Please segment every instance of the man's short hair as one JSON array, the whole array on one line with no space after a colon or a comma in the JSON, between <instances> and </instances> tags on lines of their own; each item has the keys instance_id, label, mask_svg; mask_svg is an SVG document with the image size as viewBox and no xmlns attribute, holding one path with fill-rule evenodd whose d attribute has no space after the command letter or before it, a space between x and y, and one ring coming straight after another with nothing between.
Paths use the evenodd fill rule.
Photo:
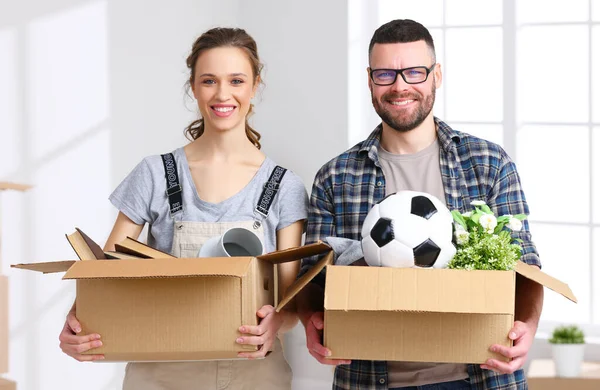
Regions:
<instances>
[{"instance_id":1,"label":"man's short hair","mask_svg":"<svg viewBox=\"0 0 600 390\"><path fill-rule=\"evenodd\" d=\"M432 53L432 58L434 62L436 61L435 56L435 49L433 39L428 29L418 22L408 19L396 19L398 20L393 20L379 27L374 33L369 45L369 60L373 48L375 44L397 43L406 43L424 40Z\"/></svg>"}]
</instances>

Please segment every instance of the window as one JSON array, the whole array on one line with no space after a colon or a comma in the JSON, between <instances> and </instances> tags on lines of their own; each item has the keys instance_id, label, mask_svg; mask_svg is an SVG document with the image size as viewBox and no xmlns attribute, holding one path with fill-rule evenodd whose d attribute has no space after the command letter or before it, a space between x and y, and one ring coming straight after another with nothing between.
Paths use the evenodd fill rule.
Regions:
<instances>
[{"instance_id":1,"label":"window","mask_svg":"<svg viewBox=\"0 0 600 390\"><path fill-rule=\"evenodd\" d=\"M364 54L349 57L349 82L357 84L357 68L364 70L369 39L377 26L396 18L414 19L428 27L434 38L438 62L442 64L443 86L438 92L434 113L458 129L500 144L516 162L530 207L531 230L542 260L544 271L565 281L571 286L580 303L576 305L553 292L546 292L540 334L546 333L558 323L566 321L582 325L590 337L600 337L600 289L591 282L600 279L600 79L592 69L600 69L600 0L571 0L567 2L549 2L541 0L491 0L483 2L475 0L424 0L417 2L381 0L364 7L360 15L364 37L359 38L356 30L349 51L363 50ZM350 89L351 141L361 140L379 121L363 94L368 95L365 79L360 79L365 88ZM349 29L353 26L357 13L350 12ZM362 48L355 48L358 42L362 39Z\"/></svg>"}]
</instances>

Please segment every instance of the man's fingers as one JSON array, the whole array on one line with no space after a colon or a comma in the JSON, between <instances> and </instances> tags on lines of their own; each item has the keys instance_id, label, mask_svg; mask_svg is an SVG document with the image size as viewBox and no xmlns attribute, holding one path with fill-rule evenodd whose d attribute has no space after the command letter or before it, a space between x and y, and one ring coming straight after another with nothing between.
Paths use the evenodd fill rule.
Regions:
<instances>
[{"instance_id":1,"label":"man's fingers","mask_svg":"<svg viewBox=\"0 0 600 390\"><path fill-rule=\"evenodd\" d=\"M490 352L498 353L508 358L512 359L521 356L526 355L527 351L525 346L516 344L516 345L512 347L508 347L500 345L495 344L490 347Z\"/></svg>"},{"instance_id":2,"label":"man's fingers","mask_svg":"<svg viewBox=\"0 0 600 390\"><path fill-rule=\"evenodd\" d=\"M311 351L315 352L323 357L331 355L330 351L321 344L321 337L319 333L315 327L310 325L306 327L307 344L307 348Z\"/></svg>"},{"instance_id":3,"label":"man's fingers","mask_svg":"<svg viewBox=\"0 0 600 390\"><path fill-rule=\"evenodd\" d=\"M335 366L345 364L351 364L351 360L350 360L328 359L314 352L309 350L309 353L318 361L322 364L327 365L331 365Z\"/></svg>"},{"instance_id":4,"label":"man's fingers","mask_svg":"<svg viewBox=\"0 0 600 390\"><path fill-rule=\"evenodd\" d=\"M312 323L316 329L321 330L323 330L324 327L323 314L319 312L312 315L310 319L310 323Z\"/></svg>"},{"instance_id":5,"label":"man's fingers","mask_svg":"<svg viewBox=\"0 0 600 390\"><path fill-rule=\"evenodd\" d=\"M351 360L327 359L327 357L331 355L331 351L322 345L321 331L324 327L323 312L315 312L307 322L305 327L307 346L310 354L318 361L322 364L329 365L350 364Z\"/></svg>"},{"instance_id":6,"label":"man's fingers","mask_svg":"<svg viewBox=\"0 0 600 390\"><path fill-rule=\"evenodd\" d=\"M511 340L515 340L523 336L523 335L527 333L527 325L524 323L520 321L515 321L513 326L509 332L508 336Z\"/></svg>"},{"instance_id":7,"label":"man's fingers","mask_svg":"<svg viewBox=\"0 0 600 390\"><path fill-rule=\"evenodd\" d=\"M519 357L509 362L502 362L495 359L488 359L484 365L495 371L505 374L509 374L516 371L522 367L524 363L524 357Z\"/></svg>"}]
</instances>

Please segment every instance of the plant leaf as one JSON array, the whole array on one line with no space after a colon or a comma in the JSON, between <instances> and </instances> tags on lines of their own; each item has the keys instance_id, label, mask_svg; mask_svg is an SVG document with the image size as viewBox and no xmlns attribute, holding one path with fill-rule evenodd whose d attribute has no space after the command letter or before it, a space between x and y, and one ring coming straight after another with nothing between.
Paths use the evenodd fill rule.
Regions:
<instances>
[{"instance_id":1,"label":"plant leaf","mask_svg":"<svg viewBox=\"0 0 600 390\"><path fill-rule=\"evenodd\" d=\"M500 222L499 220L499 222L494 230L494 234L498 234L497 235L502 232L505 225L505 222Z\"/></svg>"},{"instance_id":2,"label":"plant leaf","mask_svg":"<svg viewBox=\"0 0 600 390\"><path fill-rule=\"evenodd\" d=\"M461 225L466 231L467 229L467 225L465 219L458 210L453 210L451 213L453 217L454 221Z\"/></svg>"},{"instance_id":3,"label":"plant leaf","mask_svg":"<svg viewBox=\"0 0 600 390\"><path fill-rule=\"evenodd\" d=\"M486 213L487 214L493 214L492 209L491 211L490 207L485 204L481 206L482 211Z\"/></svg>"}]
</instances>

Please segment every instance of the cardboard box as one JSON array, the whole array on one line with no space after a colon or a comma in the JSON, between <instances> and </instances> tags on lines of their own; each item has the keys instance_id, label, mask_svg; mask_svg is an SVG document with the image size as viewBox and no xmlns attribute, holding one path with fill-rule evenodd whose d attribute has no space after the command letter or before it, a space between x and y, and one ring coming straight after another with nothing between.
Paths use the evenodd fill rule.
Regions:
<instances>
[{"instance_id":1,"label":"cardboard box","mask_svg":"<svg viewBox=\"0 0 600 390\"><path fill-rule=\"evenodd\" d=\"M0 378L0 390L16 390L16 382L12 381L2 378Z\"/></svg>"},{"instance_id":2,"label":"cardboard box","mask_svg":"<svg viewBox=\"0 0 600 390\"><path fill-rule=\"evenodd\" d=\"M527 375L527 379L530 390L596 390L600 389L600 363L583 363L581 372L578 378L562 378L556 377L554 362L549 359L541 359L539 360L533 360L530 365Z\"/></svg>"},{"instance_id":3,"label":"cardboard box","mask_svg":"<svg viewBox=\"0 0 600 390\"><path fill-rule=\"evenodd\" d=\"M16 265L12 267L44 272L66 272L63 279L76 281L76 294L77 316L82 325L83 334L100 333L104 345L87 353L105 354L105 361L158 361L235 359L239 351L255 351L257 347L243 346L235 343L240 325L255 325L259 322L255 312L264 305L274 303L274 265L321 253L330 248L322 243L256 257L143 259L70 261Z\"/></svg>"},{"instance_id":4,"label":"cardboard box","mask_svg":"<svg viewBox=\"0 0 600 390\"><path fill-rule=\"evenodd\" d=\"M9 362L8 355L9 348L8 341L9 343L8 330L8 279L5 275L0 275L0 374L8 372L8 366Z\"/></svg>"},{"instance_id":5,"label":"cardboard box","mask_svg":"<svg viewBox=\"0 0 600 390\"><path fill-rule=\"evenodd\" d=\"M26 191L33 187L32 186L24 184L22 184L11 182L0 181L0 190L7 190Z\"/></svg>"},{"instance_id":6,"label":"cardboard box","mask_svg":"<svg viewBox=\"0 0 600 390\"><path fill-rule=\"evenodd\" d=\"M488 350L491 344L512 345L508 334L514 322L516 273L554 290L576 303L576 299L567 285L543 273L536 267L519 262L516 271L474 271L439 269L395 268L359 266L332 266L332 256L326 256L314 267L291 287L289 299L310 282L322 269L326 266L324 345L332 351L332 358L345 359L469 363L484 363L488 358L507 359Z\"/></svg>"},{"instance_id":7,"label":"cardboard box","mask_svg":"<svg viewBox=\"0 0 600 390\"><path fill-rule=\"evenodd\" d=\"M9 361L8 354L9 348L8 343L9 339L8 334L8 280L6 276L0 275L0 374L8 372L8 367ZM32 187L30 185L20 184L12 182L4 182L0 181L0 192L6 190L26 191ZM0 378L0 389L14 389L16 385L12 382ZM0 272L2 271L1 244L1 236L0 239Z\"/></svg>"}]
</instances>

